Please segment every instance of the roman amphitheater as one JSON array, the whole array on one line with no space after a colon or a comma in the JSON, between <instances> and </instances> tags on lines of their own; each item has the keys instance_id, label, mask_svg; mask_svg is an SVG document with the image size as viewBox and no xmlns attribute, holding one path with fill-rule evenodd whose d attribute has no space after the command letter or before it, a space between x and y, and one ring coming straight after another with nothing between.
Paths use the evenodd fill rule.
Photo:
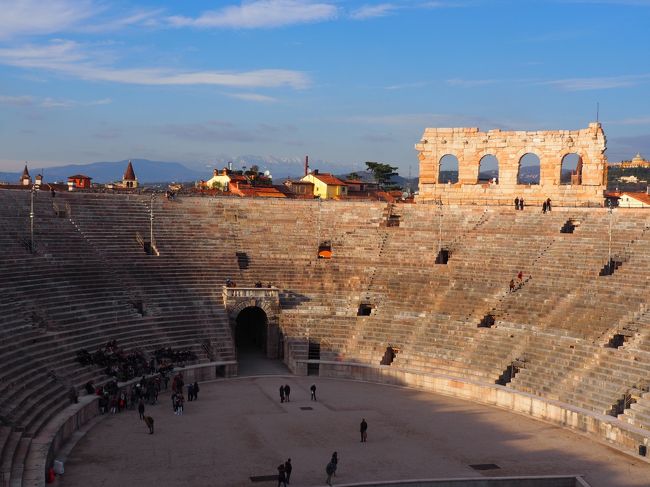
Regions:
<instances>
[{"instance_id":1,"label":"roman amphitheater","mask_svg":"<svg viewBox=\"0 0 650 487\"><path fill-rule=\"evenodd\" d=\"M30 237L30 191L0 190L1 233L1 463L3 487L42 486L55 459L65 459L65 473L54 481L63 485L273 485L276 465L291 456L295 464L291 485L324 485L324 466L335 449L342 457L334 484L376 485L401 481L408 486L650 486L650 468L646 457L650 428L650 211L603 208L604 136L598 124L578 133L515 133L521 143L508 154L497 155L502 168L498 183L476 182L480 157L508 147L508 134L465 129L428 129L419 145L422 181L416 205L365 201L270 200L226 197L182 197L172 200L145 194L61 193L53 197L43 190L33 198L34 238ZM101 384L110 380L101 367L79 364L77 351L94 351L115 339L122 348L151 354L160 347L193 351L197 358L177 366L186 381L201 383L200 401L188 404L184 417L174 416L166 393L146 412L156 418L156 433L150 436L136 411L99 415L98 396L84 392L85 383ZM540 185L516 184L516 161L527 151L541 154ZM570 151L581 156L581 179L563 187L559 183L561 160ZM460 160L458 184L437 184L438 161L447 153ZM281 403L276 390L284 382L292 385L292 402ZM359 422L365 416L370 424L368 444L359 444ZM512 196L521 196L533 205L521 211L511 207ZM555 202L551 212L542 213L535 203L549 196ZM317 384L319 401L309 401L309 385ZM332 258L318 258L324 243ZM70 400L70 388L79 392L78 404ZM138 379L118 384L128 391Z\"/></svg>"}]
</instances>

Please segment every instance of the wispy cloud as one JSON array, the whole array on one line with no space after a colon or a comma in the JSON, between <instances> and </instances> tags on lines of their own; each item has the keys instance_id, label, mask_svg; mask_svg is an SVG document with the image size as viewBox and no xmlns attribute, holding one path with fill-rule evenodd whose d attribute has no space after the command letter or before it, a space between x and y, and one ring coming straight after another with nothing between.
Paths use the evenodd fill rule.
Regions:
<instances>
[{"instance_id":1,"label":"wispy cloud","mask_svg":"<svg viewBox=\"0 0 650 487\"><path fill-rule=\"evenodd\" d=\"M247 143L263 140L263 136L257 132L244 129L226 121L213 120L201 123L167 124L159 127L158 131L163 134L174 136L178 138L196 141L240 142Z\"/></svg>"},{"instance_id":2,"label":"wispy cloud","mask_svg":"<svg viewBox=\"0 0 650 487\"><path fill-rule=\"evenodd\" d=\"M473 79L475 80L466 79L454 78L446 80L446 84L450 86L457 87L470 88L498 83L500 80L492 79Z\"/></svg>"},{"instance_id":3,"label":"wispy cloud","mask_svg":"<svg viewBox=\"0 0 650 487\"><path fill-rule=\"evenodd\" d=\"M46 35L71 31L84 32L100 32L111 31L135 25L149 25L156 22L156 18L162 14L162 9L139 10L117 14L109 12L107 4L96 0L0 0L0 40L6 40L17 36Z\"/></svg>"},{"instance_id":4,"label":"wispy cloud","mask_svg":"<svg viewBox=\"0 0 650 487\"><path fill-rule=\"evenodd\" d=\"M197 17L177 16L168 16L167 21L170 25L180 27L253 29L258 28L274 28L297 24L327 21L336 17L339 9L334 4L315 2L304 0L256 0L248 2L243 1L241 5L225 7L217 10L207 11Z\"/></svg>"},{"instance_id":5,"label":"wispy cloud","mask_svg":"<svg viewBox=\"0 0 650 487\"><path fill-rule=\"evenodd\" d=\"M430 83L427 82L410 82L412 83L407 83L391 85L387 86L384 87L385 90L400 90L405 89L418 88L426 86Z\"/></svg>"},{"instance_id":6,"label":"wispy cloud","mask_svg":"<svg viewBox=\"0 0 650 487\"><path fill-rule=\"evenodd\" d=\"M30 96L14 96L0 95L0 105L21 106L30 106L34 104L34 99Z\"/></svg>"},{"instance_id":7,"label":"wispy cloud","mask_svg":"<svg viewBox=\"0 0 650 487\"><path fill-rule=\"evenodd\" d=\"M255 102L269 103L278 102L277 98L265 95L253 93L228 93L227 96L238 99Z\"/></svg>"},{"instance_id":8,"label":"wispy cloud","mask_svg":"<svg viewBox=\"0 0 650 487\"><path fill-rule=\"evenodd\" d=\"M382 3L375 5L365 5L355 10L350 13L350 18L357 20L363 20L371 18L387 16L400 7L396 4L388 3Z\"/></svg>"},{"instance_id":9,"label":"wispy cloud","mask_svg":"<svg viewBox=\"0 0 650 487\"><path fill-rule=\"evenodd\" d=\"M650 80L650 74L643 74L639 75L618 76L608 77L571 78L547 81L542 82L539 84L550 85L565 91L574 91L597 90L618 88L635 86L641 84Z\"/></svg>"},{"instance_id":10,"label":"wispy cloud","mask_svg":"<svg viewBox=\"0 0 650 487\"><path fill-rule=\"evenodd\" d=\"M85 80L144 85L212 85L253 88L258 87L279 87L286 86L298 89L307 87L310 81L307 75L301 72L281 69L264 69L240 72L214 71L196 71L192 72L159 68L121 68L96 64L92 58L92 53L86 52L82 46L72 41L59 40L45 45L30 45L8 48L0 48L0 64L15 66L23 68L41 69Z\"/></svg>"},{"instance_id":11,"label":"wispy cloud","mask_svg":"<svg viewBox=\"0 0 650 487\"><path fill-rule=\"evenodd\" d=\"M603 123L610 125L632 126L637 125L650 125L650 115L645 117L634 117L616 120L609 120Z\"/></svg>"},{"instance_id":12,"label":"wispy cloud","mask_svg":"<svg viewBox=\"0 0 650 487\"><path fill-rule=\"evenodd\" d=\"M31 107L54 108L69 108L75 106L89 106L104 105L112 103L112 99L108 98L88 101L81 101L65 99L60 99L49 97L41 98L28 95L14 96L0 95L0 105L8 105L20 107Z\"/></svg>"}]
</instances>

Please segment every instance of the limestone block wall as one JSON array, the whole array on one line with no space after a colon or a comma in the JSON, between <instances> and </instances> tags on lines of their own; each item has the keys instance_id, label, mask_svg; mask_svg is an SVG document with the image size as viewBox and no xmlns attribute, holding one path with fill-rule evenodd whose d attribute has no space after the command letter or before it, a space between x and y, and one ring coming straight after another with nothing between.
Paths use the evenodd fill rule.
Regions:
<instances>
[{"instance_id":1,"label":"limestone block wall","mask_svg":"<svg viewBox=\"0 0 650 487\"><path fill-rule=\"evenodd\" d=\"M469 204L501 199L505 202L527 191L531 203L551 197L557 204L577 205L602 204L603 192L606 187L606 139L600 123L590 123L587 129L550 131L503 131L499 129L482 132L477 128L426 128L421 140L415 147L419 151L420 169L419 200L440 199ZM528 153L536 154L540 160L540 184L517 184L521 158ZM577 154L581 162L581 184L561 185L562 159L569 154ZM454 155L458 160L458 184L439 184L440 162L445 155ZM479 184L480 160L487 155L494 155L498 161L498 184Z\"/></svg>"}]
</instances>

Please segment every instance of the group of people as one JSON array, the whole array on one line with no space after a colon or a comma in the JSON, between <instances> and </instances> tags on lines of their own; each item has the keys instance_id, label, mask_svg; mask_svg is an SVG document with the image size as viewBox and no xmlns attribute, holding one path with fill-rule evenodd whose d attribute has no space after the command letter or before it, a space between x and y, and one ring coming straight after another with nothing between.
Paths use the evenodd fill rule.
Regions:
<instances>
[{"instance_id":1,"label":"group of people","mask_svg":"<svg viewBox=\"0 0 650 487\"><path fill-rule=\"evenodd\" d=\"M518 289L523 285L523 271L519 271L517 275L517 284L515 283L515 279L511 279L509 286L510 292L513 292Z\"/></svg>"},{"instance_id":2,"label":"group of people","mask_svg":"<svg viewBox=\"0 0 650 487\"><path fill-rule=\"evenodd\" d=\"M290 394L291 390L290 386L287 384L285 385L281 385L279 389L281 403L288 402L290 402Z\"/></svg>"},{"instance_id":3,"label":"group of people","mask_svg":"<svg viewBox=\"0 0 650 487\"><path fill-rule=\"evenodd\" d=\"M111 340L103 347L98 348L96 352L91 353L84 349L77 351L77 361L84 366L91 365L97 365L103 367L106 374L114 377L124 382L145 374L153 374L157 372L164 374L172 371L175 364L183 364L197 359L196 354L190 350L174 350L170 348L162 348L155 351L154 356L148 359L142 351L136 350L128 353L119 347L116 340Z\"/></svg>"},{"instance_id":4,"label":"group of people","mask_svg":"<svg viewBox=\"0 0 650 487\"><path fill-rule=\"evenodd\" d=\"M515 210L524 210L524 198L522 197L517 196L514 200L514 206ZM551 200L552 199L548 198L542 203L542 211L543 213L550 212L551 210Z\"/></svg>"},{"instance_id":5,"label":"group of people","mask_svg":"<svg viewBox=\"0 0 650 487\"><path fill-rule=\"evenodd\" d=\"M290 479L292 470L291 457L286 462L282 463L277 467L278 473L278 487L282 484L286 487L290 483Z\"/></svg>"}]
</instances>

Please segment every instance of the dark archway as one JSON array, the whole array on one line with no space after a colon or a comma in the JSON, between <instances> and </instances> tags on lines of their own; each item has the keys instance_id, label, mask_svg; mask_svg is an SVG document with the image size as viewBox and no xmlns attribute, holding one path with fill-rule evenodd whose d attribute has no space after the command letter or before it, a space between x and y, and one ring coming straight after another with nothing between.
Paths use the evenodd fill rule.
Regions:
<instances>
[{"instance_id":1,"label":"dark archway","mask_svg":"<svg viewBox=\"0 0 650 487\"><path fill-rule=\"evenodd\" d=\"M438 183L450 183L454 184L458 182L459 178L459 162L456 156L451 154L446 154L440 159L439 168Z\"/></svg>"},{"instance_id":2,"label":"dark archway","mask_svg":"<svg viewBox=\"0 0 650 487\"><path fill-rule=\"evenodd\" d=\"M517 180L517 184L521 184L536 185L540 184L541 164L540 159L535 153L525 153L520 159Z\"/></svg>"},{"instance_id":3,"label":"dark archway","mask_svg":"<svg viewBox=\"0 0 650 487\"><path fill-rule=\"evenodd\" d=\"M479 162L479 167L478 182L480 183L493 182L498 184L499 178L499 164L498 160L496 156L491 154L487 154L482 157Z\"/></svg>"},{"instance_id":4,"label":"dark archway","mask_svg":"<svg viewBox=\"0 0 650 487\"><path fill-rule=\"evenodd\" d=\"M251 306L243 309L238 315L236 319L235 332L235 344L238 351L259 352L266 355L268 322L268 318L265 312L259 307Z\"/></svg>"},{"instance_id":5,"label":"dark archway","mask_svg":"<svg viewBox=\"0 0 650 487\"><path fill-rule=\"evenodd\" d=\"M578 185L582 184L582 159L578 153L568 153L562 159L561 165L560 184L563 185Z\"/></svg>"}]
</instances>

